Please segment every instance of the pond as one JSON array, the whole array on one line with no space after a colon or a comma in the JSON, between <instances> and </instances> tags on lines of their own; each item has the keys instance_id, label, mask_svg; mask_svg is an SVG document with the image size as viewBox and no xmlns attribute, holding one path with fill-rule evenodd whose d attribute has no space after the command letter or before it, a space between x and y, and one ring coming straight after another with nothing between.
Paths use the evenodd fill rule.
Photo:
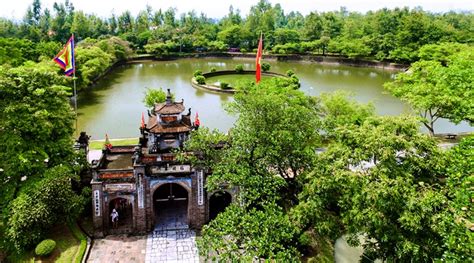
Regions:
<instances>
[{"instance_id":1,"label":"pond","mask_svg":"<svg viewBox=\"0 0 474 263\"><path fill-rule=\"evenodd\" d=\"M254 70L254 59L211 58L197 59L192 58L168 61L148 61L131 63L118 67L98 82L95 86L80 93L78 100L78 131L85 131L95 139L103 139L106 133L112 138L138 137L141 114L147 111L142 101L147 88L156 88L171 89L178 101L184 99L185 106L192 108L193 114L198 111L202 126L219 129L224 132L231 128L237 117L227 115L224 109L227 102L232 101L232 94L218 94L193 88L190 82L193 72L198 69L208 73L213 66L218 70L233 69L238 64L243 64L246 70ZM268 61L271 65L271 72L284 73L289 69L293 70L301 80L301 90L310 95L317 95L324 92L332 92L336 90L343 90L352 92L356 100L363 103L373 102L376 108L377 113L383 115L396 115L410 112L410 108L398 99L385 92L383 88L383 83L390 80L395 72L378 69L343 66L324 65L307 62L286 62ZM435 129L437 133L446 132L466 132L474 129L465 123L454 125L445 120L439 120Z\"/></svg>"}]
</instances>

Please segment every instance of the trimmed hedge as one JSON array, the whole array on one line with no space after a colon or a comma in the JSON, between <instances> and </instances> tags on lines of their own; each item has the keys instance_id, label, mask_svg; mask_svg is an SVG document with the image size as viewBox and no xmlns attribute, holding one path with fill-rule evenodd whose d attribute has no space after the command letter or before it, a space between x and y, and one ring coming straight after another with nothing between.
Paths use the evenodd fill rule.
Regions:
<instances>
[{"instance_id":1,"label":"trimmed hedge","mask_svg":"<svg viewBox=\"0 0 474 263\"><path fill-rule=\"evenodd\" d=\"M37 256L47 256L51 254L54 250L56 246L56 242L54 240L50 239L45 239L47 240L44 240L37 245L35 249L35 252Z\"/></svg>"},{"instance_id":2,"label":"trimmed hedge","mask_svg":"<svg viewBox=\"0 0 474 263\"><path fill-rule=\"evenodd\" d=\"M203 75L202 71L200 70L196 70L193 74L194 77L201 76Z\"/></svg>"},{"instance_id":3,"label":"trimmed hedge","mask_svg":"<svg viewBox=\"0 0 474 263\"><path fill-rule=\"evenodd\" d=\"M241 64L239 64L235 66L235 71L238 73L242 73L244 70L243 65Z\"/></svg>"},{"instance_id":4,"label":"trimmed hedge","mask_svg":"<svg viewBox=\"0 0 474 263\"><path fill-rule=\"evenodd\" d=\"M220 88L223 89L231 89L230 85L228 84L230 83L222 82L220 84Z\"/></svg>"},{"instance_id":5,"label":"trimmed hedge","mask_svg":"<svg viewBox=\"0 0 474 263\"><path fill-rule=\"evenodd\" d=\"M269 63L264 62L263 64L262 62L261 68L263 72L266 72L270 70L271 66Z\"/></svg>"},{"instance_id":6,"label":"trimmed hedge","mask_svg":"<svg viewBox=\"0 0 474 263\"><path fill-rule=\"evenodd\" d=\"M197 83L201 85L205 84L205 77L201 75L197 76L196 75L195 79Z\"/></svg>"}]
</instances>

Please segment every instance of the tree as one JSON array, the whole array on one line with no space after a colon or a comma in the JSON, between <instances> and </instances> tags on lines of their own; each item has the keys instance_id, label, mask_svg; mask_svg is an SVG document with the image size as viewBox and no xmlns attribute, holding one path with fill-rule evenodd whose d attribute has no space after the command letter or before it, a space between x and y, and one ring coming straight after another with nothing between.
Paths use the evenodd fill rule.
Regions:
<instances>
[{"instance_id":1,"label":"tree","mask_svg":"<svg viewBox=\"0 0 474 263\"><path fill-rule=\"evenodd\" d=\"M75 193L72 189L71 178L76 178L73 172L66 166L57 166L47 170L40 181L24 189L10 204L6 213L7 222L6 229L6 237L16 250L20 251L38 243L44 236L47 230L54 225L69 220L74 220L80 215L86 199Z\"/></svg>"},{"instance_id":2,"label":"tree","mask_svg":"<svg viewBox=\"0 0 474 263\"><path fill-rule=\"evenodd\" d=\"M468 49L468 45L457 43L442 43L438 44L431 44L425 45L420 48L418 52L418 56L422 60L433 60L441 62L445 66L447 65L453 55L464 50Z\"/></svg>"},{"instance_id":3,"label":"tree","mask_svg":"<svg viewBox=\"0 0 474 263\"><path fill-rule=\"evenodd\" d=\"M219 32L217 36L218 40L222 41L230 47L240 47L241 39L241 35L240 37L241 31L241 26L237 25L233 25Z\"/></svg>"},{"instance_id":4,"label":"tree","mask_svg":"<svg viewBox=\"0 0 474 263\"><path fill-rule=\"evenodd\" d=\"M155 104L165 102L166 98L166 93L164 92L162 88L158 89L152 89L148 88L145 93L145 96L143 100L144 103L147 108L151 108L155 106Z\"/></svg>"},{"instance_id":5,"label":"tree","mask_svg":"<svg viewBox=\"0 0 474 263\"><path fill-rule=\"evenodd\" d=\"M74 13L73 22L71 26L71 34L75 33L74 34L77 39L81 40L91 35L92 28L91 27L90 21L82 11L79 11Z\"/></svg>"},{"instance_id":6,"label":"tree","mask_svg":"<svg viewBox=\"0 0 474 263\"><path fill-rule=\"evenodd\" d=\"M292 43L299 42L300 38L299 32L296 30L287 29L281 28L279 28L275 30L274 35L275 40L275 44L279 44Z\"/></svg>"},{"instance_id":7,"label":"tree","mask_svg":"<svg viewBox=\"0 0 474 263\"><path fill-rule=\"evenodd\" d=\"M133 19L131 14L130 11L125 11L118 17L117 22L118 33L121 34L128 32L132 32L133 28Z\"/></svg>"},{"instance_id":8,"label":"tree","mask_svg":"<svg viewBox=\"0 0 474 263\"><path fill-rule=\"evenodd\" d=\"M202 238L197 243L201 254L211 261L228 262L243 261L250 262L256 259L261 259L282 262L298 261L299 254L296 248L298 243L297 238L298 230L281 208L269 204L262 209L246 209L237 205L231 205L221 214L202 229Z\"/></svg>"},{"instance_id":9,"label":"tree","mask_svg":"<svg viewBox=\"0 0 474 263\"><path fill-rule=\"evenodd\" d=\"M336 238L344 233L348 235L351 244L359 244L358 239L363 236L364 255L374 260L431 262L443 253L440 236L434 225L440 209L444 209L445 199L440 189L440 172L443 166L442 157L434 139L419 133L416 119L411 117L370 117L360 126L351 125L339 127L334 142L330 144L327 150L318 157L314 171L300 178L305 185L300 197L300 201L293 214L302 227L312 227L321 235Z\"/></svg>"},{"instance_id":10,"label":"tree","mask_svg":"<svg viewBox=\"0 0 474 263\"><path fill-rule=\"evenodd\" d=\"M268 198L273 199L285 196L289 204L295 200L298 189L296 182L297 176L310 166L315 154L314 149L319 143L319 133L320 123L317 117L318 106L315 100L277 78L263 81L258 85L243 87L234 95L235 101L229 105L228 112L240 116L231 132L230 139L232 147L223 153L223 162L214 167L215 171L213 175L209 180L211 187L217 187L224 182L232 186L241 186L243 195L250 203L255 202L259 203ZM257 185L262 185L261 189L252 185L258 181Z\"/></svg>"},{"instance_id":11,"label":"tree","mask_svg":"<svg viewBox=\"0 0 474 263\"><path fill-rule=\"evenodd\" d=\"M308 41L315 40L319 39L323 30L323 23L321 17L318 13L312 12L311 13L307 15L304 22L303 33L304 39Z\"/></svg>"},{"instance_id":12,"label":"tree","mask_svg":"<svg viewBox=\"0 0 474 263\"><path fill-rule=\"evenodd\" d=\"M450 61L446 67L442 66L440 62L434 61L420 61L413 63L408 71L397 75L395 81L385 84L385 88L389 90L393 95L409 103L422 118L422 122L432 135L434 134L434 124L439 118L443 117L448 118L454 122L459 123L462 119L472 123L474 119L474 107L470 101L474 100L474 93L471 88L473 83L474 67L470 62L474 56L474 49L470 48L466 51L451 57Z\"/></svg>"},{"instance_id":13,"label":"tree","mask_svg":"<svg viewBox=\"0 0 474 263\"><path fill-rule=\"evenodd\" d=\"M0 203L3 209L14 198L23 184L43 173L47 166L54 166L71 162L73 157L72 140L74 115L68 101L70 95L70 88L57 84L67 84L65 79L49 69L22 67L7 69L0 67L0 121L1 125L0 140L0 166L4 170L0 187L2 193Z\"/></svg>"},{"instance_id":14,"label":"tree","mask_svg":"<svg viewBox=\"0 0 474 263\"><path fill-rule=\"evenodd\" d=\"M327 137L330 138L336 134L338 128L351 125L360 126L367 118L375 116L375 107L371 104L363 105L349 99L350 94L339 91L332 93L324 93L320 95L321 101L321 105L322 125Z\"/></svg>"},{"instance_id":15,"label":"tree","mask_svg":"<svg viewBox=\"0 0 474 263\"><path fill-rule=\"evenodd\" d=\"M53 5L53 8L55 12L55 17L52 19L51 24L51 29L54 35L54 39L59 42L64 43L65 43L70 36L70 28L71 24L67 22L67 18L68 14L65 6L61 3L59 4L55 2Z\"/></svg>"},{"instance_id":16,"label":"tree","mask_svg":"<svg viewBox=\"0 0 474 263\"><path fill-rule=\"evenodd\" d=\"M455 262L469 261L473 253L473 249L471 245L474 241L474 237L472 230L472 183L474 179L474 164L472 161L474 158L474 136L471 135L460 142L460 144L452 148L446 155L446 192L447 200L446 207L440 214L437 229L440 233L443 239L443 253L440 258L442 261Z\"/></svg>"},{"instance_id":17,"label":"tree","mask_svg":"<svg viewBox=\"0 0 474 263\"><path fill-rule=\"evenodd\" d=\"M222 153L223 149L229 146L229 137L216 129L211 131L206 127L200 127L199 129L192 132L191 135L191 139L186 142L184 147L180 154L181 160L187 160L192 162L194 166L199 167L205 167L209 168L214 166L214 165L222 160ZM189 152L194 154L188 154Z\"/></svg>"}]
</instances>

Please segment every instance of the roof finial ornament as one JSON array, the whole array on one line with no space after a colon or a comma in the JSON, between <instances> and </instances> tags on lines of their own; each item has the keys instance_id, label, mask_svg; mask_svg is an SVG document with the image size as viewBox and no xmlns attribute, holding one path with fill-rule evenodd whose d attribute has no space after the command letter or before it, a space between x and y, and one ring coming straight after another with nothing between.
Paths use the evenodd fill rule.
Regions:
<instances>
[{"instance_id":1,"label":"roof finial ornament","mask_svg":"<svg viewBox=\"0 0 474 263\"><path fill-rule=\"evenodd\" d=\"M172 95L169 88L168 90L167 88L167 92L166 103L168 105L172 104Z\"/></svg>"}]
</instances>

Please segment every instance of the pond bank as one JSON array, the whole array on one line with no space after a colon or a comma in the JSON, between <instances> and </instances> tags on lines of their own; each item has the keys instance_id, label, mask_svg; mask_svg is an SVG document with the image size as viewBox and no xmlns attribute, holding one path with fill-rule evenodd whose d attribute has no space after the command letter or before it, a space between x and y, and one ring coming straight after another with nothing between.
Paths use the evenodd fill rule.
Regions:
<instances>
[{"instance_id":1,"label":"pond bank","mask_svg":"<svg viewBox=\"0 0 474 263\"><path fill-rule=\"evenodd\" d=\"M281 61L292 61L311 62L326 65L344 65L358 67L380 68L386 70L406 70L410 65L361 59L355 59L339 56L332 56L328 55L324 56L318 55L305 55L297 54L279 55L269 54L267 55L263 55L262 59ZM182 58L255 58L255 54L251 53L225 52L210 52L206 53L187 53L163 55L159 56L148 54L144 54L130 58L125 62L132 63L137 61L152 60L161 61L174 60Z\"/></svg>"},{"instance_id":2,"label":"pond bank","mask_svg":"<svg viewBox=\"0 0 474 263\"><path fill-rule=\"evenodd\" d=\"M331 56L290 54L286 55L277 55L269 54L267 55L263 55L263 59L278 61L301 62L316 63L323 65L344 65L356 67L376 68L381 69L398 71L407 69L409 65L394 63L369 60L359 59L354 59L338 56ZM207 53L180 53L164 55L159 56L150 54L142 54L131 57L124 60L119 60L114 63L98 76L92 80L90 85L79 89L78 92L94 87L101 79L109 74L114 69L125 64L134 63L138 63L146 61L168 61L186 58L255 58L255 54L251 53L225 52L209 52Z\"/></svg>"}]
</instances>

